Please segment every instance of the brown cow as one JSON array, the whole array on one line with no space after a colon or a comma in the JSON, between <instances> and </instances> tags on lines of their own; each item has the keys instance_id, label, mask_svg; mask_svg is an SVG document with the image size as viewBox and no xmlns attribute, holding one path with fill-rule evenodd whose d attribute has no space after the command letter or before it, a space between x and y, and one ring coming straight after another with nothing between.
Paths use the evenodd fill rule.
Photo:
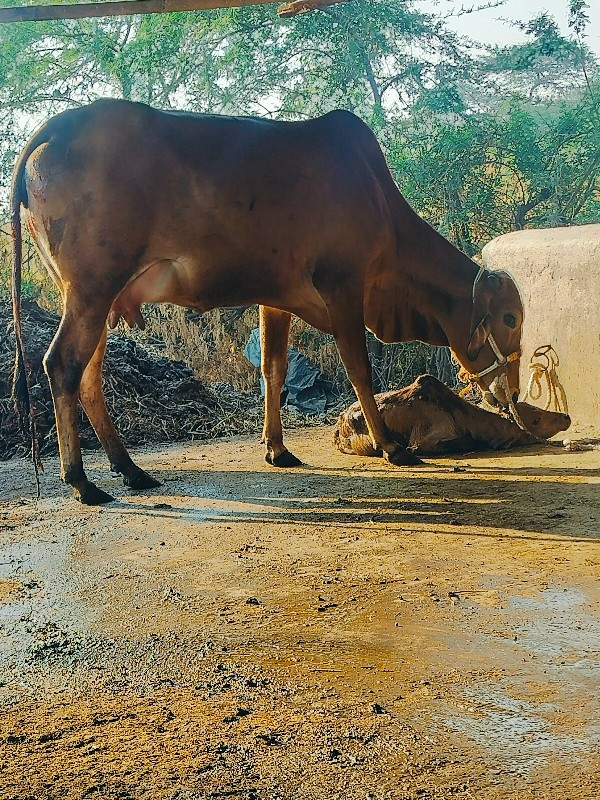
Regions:
<instances>
[{"instance_id":1,"label":"brown cow","mask_svg":"<svg viewBox=\"0 0 600 800\"><path fill-rule=\"evenodd\" d=\"M386 429L374 401L365 340L365 325L385 342L419 339L437 345L450 345L463 366L476 374L484 388L490 387L501 403L518 394L518 363L523 307L513 280L505 273L484 271L433 230L409 207L394 183L376 139L367 126L351 113L338 111L310 121L290 122L159 111L139 103L106 99L53 117L32 136L14 167L11 202L14 238L13 291L17 347L15 394L28 411L19 316L21 256L21 205L26 225L63 296L64 317L44 361L54 399L63 479L84 503L104 503L112 498L87 480L82 463L75 411L79 397L115 470L123 474L126 485L141 489L157 483L131 461L105 409L101 376L107 322L141 323L141 303L171 302L203 311L216 307L261 303L262 368L266 384L264 438L269 462L282 467L300 463L283 445L279 403L286 368L288 332L292 313L333 336L365 414L370 437L388 461L398 465L418 463L418 458L397 444Z\"/></svg>"},{"instance_id":2,"label":"brown cow","mask_svg":"<svg viewBox=\"0 0 600 800\"><path fill-rule=\"evenodd\" d=\"M398 443L419 455L437 455L491 449L495 450L535 444L567 429L571 423L569 415L539 409L525 402L516 404L519 415L531 433L523 430L513 421L478 407L461 398L432 375L422 375L410 386L375 396L378 408L388 429ZM334 434L334 441L340 452L364 456L382 455L371 443L359 404L355 403L341 413Z\"/></svg>"}]
</instances>

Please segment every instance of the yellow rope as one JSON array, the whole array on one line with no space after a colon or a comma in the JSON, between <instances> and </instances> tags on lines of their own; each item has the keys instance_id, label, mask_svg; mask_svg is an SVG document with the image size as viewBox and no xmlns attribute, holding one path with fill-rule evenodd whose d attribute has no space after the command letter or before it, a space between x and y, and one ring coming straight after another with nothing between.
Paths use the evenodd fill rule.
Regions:
<instances>
[{"instance_id":1,"label":"yellow rope","mask_svg":"<svg viewBox=\"0 0 600 800\"><path fill-rule=\"evenodd\" d=\"M478 373L470 373L464 368L460 370L458 377L459 382L468 384L459 392L459 396L464 397L472 390L481 391L481 388L478 382L483 375L518 359L521 354L520 349L510 354L501 362L497 361L489 368Z\"/></svg>"},{"instance_id":2,"label":"yellow rope","mask_svg":"<svg viewBox=\"0 0 600 800\"><path fill-rule=\"evenodd\" d=\"M466 386L461 389L459 393L459 397L463 397L470 393L472 390L476 391L480 388L475 381L473 376L465 370L461 370L458 375L458 380L462 383L466 383Z\"/></svg>"},{"instance_id":3,"label":"yellow rope","mask_svg":"<svg viewBox=\"0 0 600 800\"><path fill-rule=\"evenodd\" d=\"M498 377L497 382L504 392L506 404L508 405L509 411L513 421L524 431L528 432L527 428L524 424L519 414L513 399L511 393L506 372L504 372Z\"/></svg>"},{"instance_id":4,"label":"yellow rope","mask_svg":"<svg viewBox=\"0 0 600 800\"><path fill-rule=\"evenodd\" d=\"M551 345L544 345L536 349L532 355L529 367L531 373L524 399L530 398L534 403L541 398L544 391L544 381L547 394L547 400L544 410L552 410L556 412L568 414L568 405L564 389L558 377L556 370L560 362L557 354Z\"/></svg>"}]
</instances>

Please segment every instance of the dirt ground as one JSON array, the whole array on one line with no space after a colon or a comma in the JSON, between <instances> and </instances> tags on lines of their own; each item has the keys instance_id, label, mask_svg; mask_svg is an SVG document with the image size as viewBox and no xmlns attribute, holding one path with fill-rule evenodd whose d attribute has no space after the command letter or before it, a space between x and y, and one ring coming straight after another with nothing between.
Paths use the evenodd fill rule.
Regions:
<instances>
[{"instance_id":1,"label":"dirt ground","mask_svg":"<svg viewBox=\"0 0 600 800\"><path fill-rule=\"evenodd\" d=\"M40 502L33 501L31 467L20 459L0 464L0 748L0 800L76 798L144 800L227 798L246 800L415 800L447 798L589 800L600 797L600 451L570 452L554 448L439 460L411 470L389 467L380 460L343 456L331 446L331 429L311 429L290 434L288 444L307 466L290 471L275 470L262 462L262 446L249 438L138 451L138 463L164 481L162 489L132 494L107 472L99 452L87 455L90 476L119 500L99 510L79 506L57 479L57 460L47 460Z\"/></svg>"}]
</instances>

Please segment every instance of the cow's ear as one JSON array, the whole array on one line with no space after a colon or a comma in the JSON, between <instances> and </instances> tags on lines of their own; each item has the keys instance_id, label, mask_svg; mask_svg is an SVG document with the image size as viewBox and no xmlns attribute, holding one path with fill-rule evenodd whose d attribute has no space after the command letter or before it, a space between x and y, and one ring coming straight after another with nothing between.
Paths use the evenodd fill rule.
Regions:
<instances>
[{"instance_id":1,"label":"cow's ear","mask_svg":"<svg viewBox=\"0 0 600 800\"><path fill-rule=\"evenodd\" d=\"M493 296L502 290L503 279L501 275L483 270L476 281L473 288L473 303L469 344L467 350L467 356L472 362L477 358L491 331L490 304Z\"/></svg>"}]
</instances>

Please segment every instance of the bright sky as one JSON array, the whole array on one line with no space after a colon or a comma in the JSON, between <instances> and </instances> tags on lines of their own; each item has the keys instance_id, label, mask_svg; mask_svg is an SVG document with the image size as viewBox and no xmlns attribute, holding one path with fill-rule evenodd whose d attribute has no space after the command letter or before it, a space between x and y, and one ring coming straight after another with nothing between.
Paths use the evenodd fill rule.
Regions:
<instances>
[{"instance_id":1,"label":"bright sky","mask_svg":"<svg viewBox=\"0 0 600 800\"><path fill-rule=\"evenodd\" d=\"M526 40L522 32L511 26L507 20L527 21L545 11L555 18L564 34L568 34L568 0L507 0L497 8L486 9L449 19L448 23L453 29L474 39L487 43L504 45ZM425 12L442 15L482 4L472 0L415 0L416 7ZM596 0L587 0L589 7L586 11L590 21L587 27L587 44L596 53L600 54L600 2Z\"/></svg>"}]
</instances>

